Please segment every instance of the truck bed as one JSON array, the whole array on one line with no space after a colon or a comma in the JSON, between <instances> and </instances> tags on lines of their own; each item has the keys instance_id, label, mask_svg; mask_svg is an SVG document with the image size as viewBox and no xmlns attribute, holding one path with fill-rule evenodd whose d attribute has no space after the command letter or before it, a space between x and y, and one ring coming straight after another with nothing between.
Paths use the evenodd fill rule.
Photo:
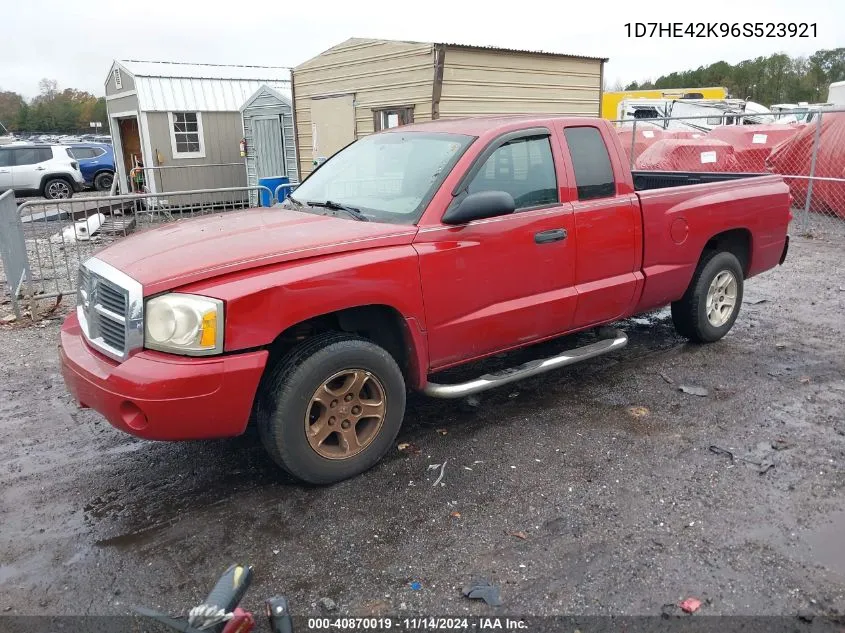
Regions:
<instances>
[{"instance_id":1,"label":"truck bed","mask_svg":"<svg viewBox=\"0 0 845 633\"><path fill-rule=\"evenodd\" d=\"M656 189L717 182L758 177L768 175L759 173L696 172L668 171L654 171L632 170L634 187L636 191L644 191Z\"/></svg>"},{"instance_id":2,"label":"truck bed","mask_svg":"<svg viewBox=\"0 0 845 633\"><path fill-rule=\"evenodd\" d=\"M729 229L747 243L746 278L776 266L782 253L789 220L790 197L788 188L779 174L691 174L683 172L634 172L634 180L640 175L647 186L645 191L638 187L637 195L640 201L643 227L643 251L642 270L645 278L643 291L636 312L642 312L678 300L687 287L706 243L713 237Z\"/></svg>"}]
</instances>

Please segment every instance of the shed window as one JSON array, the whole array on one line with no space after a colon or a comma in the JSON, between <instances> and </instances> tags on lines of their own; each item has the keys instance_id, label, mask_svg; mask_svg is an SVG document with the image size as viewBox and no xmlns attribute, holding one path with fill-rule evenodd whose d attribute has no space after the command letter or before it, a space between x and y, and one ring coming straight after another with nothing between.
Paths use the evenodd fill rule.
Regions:
<instances>
[{"instance_id":1,"label":"shed window","mask_svg":"<svg viewBox=\"0 0 845 633\"><path fill-rule=\"evenodd\" d=\"M169 112L170 124L171 146L174 158L205 158L205 152L201 113L197 112Z\"/></svg>"},{"instance_id":2,"label":"shed window","mask_svg":"<svg viewBox=\"0 0 845 633\"><path fill-rule=\"evenodd\" d=\"M413 106L403 106L399 107L387 108L373 110L374 118L374 129L376 132L397 127L408 124L413 123Z\"/></svg>"}]
</instances>

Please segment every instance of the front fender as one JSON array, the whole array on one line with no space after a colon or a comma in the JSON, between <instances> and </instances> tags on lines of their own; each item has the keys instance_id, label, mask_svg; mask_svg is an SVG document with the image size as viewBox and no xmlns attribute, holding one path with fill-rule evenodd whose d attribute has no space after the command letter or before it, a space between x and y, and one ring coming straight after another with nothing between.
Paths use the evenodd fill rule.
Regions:
<instances>
[{"instance_id":1,"label":"front fender","mask_svg":"<svg viewBox=\"0 0 845 633\"><path fill-rule=\"evenodd\" d=\"M411 245L398 245L293 261L239 272L181 287L178 291L202 294L223 300L226 304L224 349L227 353L267 346L282 332L303 321L344 309L368 305L383 305L393 308L403 317L410 332L415 333L410 338L415 348L413 352L422 373L427 367L426 349L417 349L425 337L425 318L417 254Z\"/></svg>"}]
</instances>

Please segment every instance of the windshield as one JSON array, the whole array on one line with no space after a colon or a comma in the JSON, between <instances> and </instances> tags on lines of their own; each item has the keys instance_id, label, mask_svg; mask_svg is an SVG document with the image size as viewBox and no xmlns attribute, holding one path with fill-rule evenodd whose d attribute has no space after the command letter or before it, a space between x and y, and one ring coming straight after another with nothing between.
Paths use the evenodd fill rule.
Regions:
<instances>
[{"instance_id":1,"label":"windshield","mask_svg":"<svg viewBox=\"0 0 845 633\"><path fill-rule=\"evenodd\" d=\"M390 132L367 136L351 144L333 156L308 177L293 193L292 197L301 204L330 202L334 205L353 207L373 221L401 224L415 223L443 180L475 137L441 133Z\"/></svg>"}]
</instances>

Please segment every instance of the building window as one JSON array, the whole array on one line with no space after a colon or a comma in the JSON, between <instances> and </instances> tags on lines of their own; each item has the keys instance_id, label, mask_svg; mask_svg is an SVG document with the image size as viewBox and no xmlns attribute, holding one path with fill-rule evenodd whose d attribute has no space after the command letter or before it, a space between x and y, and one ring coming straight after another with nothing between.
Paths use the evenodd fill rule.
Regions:
<instances>
[{"instance_id":1,"label":"building window","mask_svg":"<svg viewBox=\"0 0 845 633\"><path fill-rule=\"evenodd\" d=\"M413 106L400 106L398 107L386 108L373 110L374 118L374 129L376 132L408 124L413 123Z\"/></svg>"},{"instance_id":2,"label":"building window","mask_svg":"<svg viewBox=\"0 0 845 633\"><path fill-rule=\"evenodd\" d=\"M205 152L201 113L197 112L169 112L171 144L173 158L205 158Z\"/></svg>"}]
</instances>

